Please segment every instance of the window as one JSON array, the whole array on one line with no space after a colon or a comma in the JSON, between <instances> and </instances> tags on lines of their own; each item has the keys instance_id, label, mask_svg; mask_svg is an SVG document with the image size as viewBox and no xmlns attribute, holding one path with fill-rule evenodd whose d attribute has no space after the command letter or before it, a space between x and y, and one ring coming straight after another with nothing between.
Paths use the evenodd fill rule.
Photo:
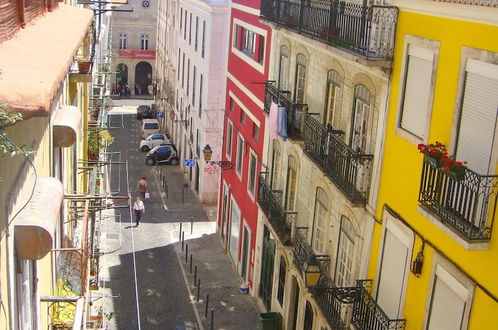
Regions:
<instances>
[{"instance_id":1,"label":"window","mask_svg":"<svg viewBox=\"0 0 498 330\"><path fill-rule=\"evenodd\" d=\"M353 106L353 114L350 139L350 143L353 150L359 153L366 153L367 147L368 130L368 126L370 107L370 91L363 85L356 85L355 90Z\"/></svg>"},{"instance_id":2,"label":"window","mask_svg":"<svg viewBox=\"0 0 498 330\"><path fill-rule=\"evenodd\" d=\"M249 57L253 60L261 64L262 64L264 60L265 44L265 37L245 27L238 24L234 24L233 41L233 48L238 50Z\"/></svg>"},{"instance_id":3,"label":"window","mask_svg":"<svg viewBox=\"0 0 498 330\"><path fill-rule=\"evenodd\" d=\"M243 161L244 144L244 140L242 136L243 135L238 134L237 144L236 159L236 173L237 173L239 177L241 177Z\"/></svg>"},{"instance_id":4,"label":"window","mask_svg":"<svg viewBox=\"0 0 498 330\"><path fill-rule=\"evenodd\" d=\"M241 214L240 209L235 201L232 196L231 215L230 219L231 225L230 235L229 250L230 254L235 265L239 264L238 263L238 255L240 235L240 230Z\"/></svg>"},{"instance_id":5,"label":"window","mask_svg":"<svg viewBox=\"0 0 498 330\"><path fill-rule=\"evenodd\" d=\"M341 224L337 254L336 270L335 275L335 282L338 287L354 286L353 268L354 264L354 243L355 231L353 226L349 219L345 216L342 216L341 220Z\"/></svg>"},{"instance_id":6,"label":"window","mask_svg":"<svg viewBox=\"0 0 498 330\"><path fill-rule=\"evenodd\" d=\"M289 58L289 50L287 46L284 45L280 47L279 72L278 85L279 90L289 90L288 83Z\"/></svg>"},{"instance_id":7,"label":"window","mask_svg":"<svg viewBox=\"0 0 498 330\"><path fill-rule=\"evenodd\" d=\"M287 182L285 198L285 206L288 211L294 211L295 209L296 194L297 186L297 161L293 156L289 156L288 161Z\"/></svg>"},{"instance_id":8,"label":"window","mask_svg":"<svg viewBox=\"0 0 498 330\"><path fill-rule=\"evenodd\" d=\"M255 123L253 123L253 129L252 136L255 141L258 141L259 139L259 126Z\"/></svg>"},{"instance_id":9,"label":"window","mask_svg":"<svg viewBox=\"0 0 498 330\"><path fill-rule=\"evenodd\" d=\"M285 260L282 256L280 259L279 273L278 284L277 294L277 298L282 308L283 306L283 301L285 285L286 275L286 265Z\"/></svg>"},{"instance_id":10,"label":"window","mask_svg":"<svg viewBox=\"0 0 498 330\"><path fill-rule=\"evenodd\" d=\"M274 143L273 146L272 163L272 167L271 188L275 190L278 190L279 185L278 184L278 180L280 173L279 174L280 169L280 165L281 155L280 149L277 144Z\"/></svg>"},{"instance_id":11,"label":"window","mask_svg":"<svg viewBox=\"0 0 498 330\"><path fill-rule=\"evenodd\" d=\"M255 189L257 173L256 174L257 168L257 158L255 153L251 150L249 158L248 180L248 190L251 196L255 196Z\"/></svg>"},{"instance_id":12,"label":"window","mask_svg":"<svg viewBox=\"0 0 498 330\"><path fill-rule=\"evenodd\" d=\"M127 34L125 33L120 33L119 36L119 49L127 49Z\"/></svg>"},{"instance_id":13,"label":"window","mask_svg":"<svg viewBox=\"0 0 498 330\"><path fill-rule=\"evenodd\" d=\"M197 51L198 47L198 32L199 18L200 17L196 16L195 27L195 51Z\"/></svg>"},{"instance_id":14,"label":"window","mask_svg":"<svg viewBox=\"0 0 498 330\"><path fill-rule=\"evenodd\" d=\"M184 28L183 33L184 31L183 35L185 41L186 40L186 36L187 24L187 13L185 10L184 21Z\"/></svg>"},{"instance_id":15,"label":"window","mask_svg":"<svg viewBox=\"0 0 498 330\"><path fill-rule=\"evenodd\" d=\"M189 45L191 45L192 35L192 13L190 13L189 18Z\"/></svg>"},{"instance_id":16,"label":"window","mask_svg":"<svg viewBox=\"0 0 498 330\"><path fill-rule=\"evenodd\" d=\"M201 57L204 58L205 50L205 45L206 27L206 23L207 22L203 21L202 33L201 50Z\"/></svg>"},{"instance_id":17,"label":"window","mask_svg":"<svg viewBox=\"0 0 498 330\"><path fill-rule=\"evenodd\" d=\"M298 54L296 58L296 67L295 86L294 101L299 104L304 103L305 97L306 72L306 57L302 54Z\"/></svg>"},{"instance_id":18,"label":"window","mask_svg":"<svg viewBox=\"0 0 498 330\"><path fill-rule=\"evenodd\" d=\"M327 226L326 226L328 211L328 197L324 190L320 188L317 188L316 194L314 215L313 224L313 229L312 246L314 251L319 254L325 254L326 241L327 233Z\"/></svg>"},{"instance_id":19,"label":"window","mask_svg":"<svg viewBox=\"0 0 498 330\"><path fill-rule=\"evenodd\" d=\"M187 70L187 84L186 91L187 97L189 97L190 91L190 59L188 59Z\"/></svg>"},{"instance_id":20,"label":"window","mask_svg":"<svg viewBox=\"0 0 498 330\"><path fill-rule=\"evenodd\" d=\"M203 76L204 75L200 74L199 91L199 118L201 118L203 104L202 106L203 99L202 101L203 95Z\"/></svg>"},{"instance_id":21,"label":"window","mask_svg":"<svg viewBox=\"0 0 498 330\"><path fill-rule=\"evenodd\" d=\"M408 51L405 60L405 70L402 93L400 120L400 127L404 129L418 137L423 139L427 134L430 113L432 106L432 100L434 56L434 51L418 47L412 45L408 45Z\"/></svg>"},{"instance_id":22,"label":"window","mask_svg":"<svg viewBox=\"0 0 498 330\"><path fill-rule=\"evenodd\" d=\"M177 76L177 80L180 81L180 69L179 71L180 65L180 60L181 56L179 55L181 55L180 48L178 50L178 60L177 71L178 69Z\"/></svg>"},{"instance_id":23,"label":"window","mask_svg":"<svg viewBox=\"0 0 498 330\"><path fill-rule=\"evenodd\" d=\"M196 66L194 66L193 69L193 75L192 92L192 104L195 105L195 101L196 101L195 97L196 83Z\"/></svg>"},{"instance_id":24,"label":"window","mask_svg":"<svg viewBox=\"0 0 498 330\"><path fill-rule=\"evenodd\" d=\"M468 326L468 321L472 299L473 292L469 284L470 281L461 274L455 271L450 271L451 267L446 268L437 263L432 286L432 292L426 329L432 330L441 329L466 329Z\"/></svg>"},{"instance_id":25,"label":"window","mask_svg":"<svg viewBox=\"0 0 498 330\"><path fill-rule=\"evenodd\" d=\"M254 56L256 45L256 34L253 32L249 30L242 28L243 33L242 36L242 51L247 54L251 57L255 57Z\"/></svg>"},{"instance_id":26,"label":"window","mask_svg":"<svg viewBox=\"0 0 498 330\"><path fill-rule=\"evenodd\" d=\"M33 329L37 328L37 310L36 306L37 294L36 285L37 281L36 274L36 262L31 260L16 259L18 264L16 268L17 270L16 279L18 311L18 321L21 329Z\"/></svg>"},{"instance_id":27,"label":"window","mask_svg":"<svg viewBox=\"0 0 498 330\"><path fill-rule=\"evenodd\" d=\"M230 101L229 108L230 112L232 112L233 114L234 108L234 102L232 98L230 98L230 99L229 103Z\"/></svg>"},{"instance_id":28,"label":"window","mask_svg":"<svg viewBox=\"0 0 498 330\"><path fill-rule=\"evenodd\" d=\"M141 50L148 50L149 48L149 36L145 34L143 34L140 36L141 44Z\"/></svg>"},{"instance_id":29,"label":"window","mask_svg":"<svg viewBox=\"0 0 498 330\"><path fill-rule=\"evenodd\" d=\"M240 123L243 125L245 125L246 119L246 115L244 111L242 110L241 109L240 116Z\"/></svg>"},{"instance_id":30,"label":"window","mask_svg":"<svg viewBox=\"0 0 498 330\"><path fill-rule=\"evenodd\" d=\"M181 8L180 15L180 32L182 29L183 15L183 8Z\"/></svg>"},{"instance_id":31,"label":"window","mask_svg":"<svg viewBox=\"0 0 498 330\"><path fill-rule=\"evenodd\" d=\"M466 64L464 84L461 106L461 110L456 152L457 159L469 161L467 166L481 175L494 174L496 164L492 161L493 141L496 135L498 100L498 65L493 64L470 59L468 59Z\"/></svg>"},{"instance_id":32,"label":"window","mask_svg":"<svg viewBox=\"0 0 498 330\"><path fill-rule=\"evenodd\" d=\"M226 146L226 156L229 161L232 157L231 158L232 152L232 136L233 126L231 122L229 120L227 123L227 127Z\"/></svg>"},{"instance_id":33,"label":"window","mask_svg":"<svg viewBox=\"0 0 498 330\"><path fill-rule=\"evenodd\" d=\"M337 71L333 70L328 72L327 79L327 87L326 91L327 91L325 125L329 124L333 127L338 127L339 124L337 119L338 115L338 97L340 89L340 77Z\"/></svg>"},{"instance_id":34,"label":"window","mask_svg":"<svg viewBox=\"0 0 498 330\"><path fill-rule=\"evenodd\" d=\"M185 65L185 53L183 53L182 60L182 88L184 87Z\"/></svg>"}]
</instances>

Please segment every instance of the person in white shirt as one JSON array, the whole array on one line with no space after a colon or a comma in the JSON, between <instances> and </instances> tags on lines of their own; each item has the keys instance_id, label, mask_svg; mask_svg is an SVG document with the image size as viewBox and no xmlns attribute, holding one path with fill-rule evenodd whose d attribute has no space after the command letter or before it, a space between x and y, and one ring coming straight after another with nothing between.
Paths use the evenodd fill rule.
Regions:
<instances>
[{"instance_id":1,"label":"person in white shirt","mask_svg":"<svg viewBox=\"0 0 498 330\"><path fill-rule=\"evenodd\" d=\"M136 223L135 227L138 227L140 221L142 216L145 214L145 208L140 196L137 196L133 206L134 211L135 215L135 219Z\"/></svg>"}]
</instances>

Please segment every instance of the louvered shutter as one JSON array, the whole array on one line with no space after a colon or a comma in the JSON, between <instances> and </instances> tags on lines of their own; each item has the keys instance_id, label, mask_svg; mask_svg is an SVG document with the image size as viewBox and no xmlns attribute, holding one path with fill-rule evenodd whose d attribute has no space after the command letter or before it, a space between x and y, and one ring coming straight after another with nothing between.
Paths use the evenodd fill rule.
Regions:
<instances>
[{"instance_id":1,"label":"louvered shutter","mask_svg":"<svg viewBox=\"0 0 498 330\"><path fill-rule=\"evenodd\" d=\"M498 104L498 65L491 64L474 60L468 60L461 115L460 122L460 128L458 136L457 153L457 159L468 162L467 166L473 170L480 174L487 174L494 171L494 164L490 169L490 163L496 127Z\"/></svg>"},{"instance_id":2,"label":"louvered shutter","mask_svg":"<svg viewBox=\"0 0 498 330\"><path fill-rule=\"evenodd\" d=\"M432 74L434 53L426 49L410 46L408 54L406 74L403 99L402 104L401 127L407 130L418 137L422 138L426 135L426 131L428 119L427 116L430 111L432 104L429 104L432 87Z\"/></svg>"}]
</instances>

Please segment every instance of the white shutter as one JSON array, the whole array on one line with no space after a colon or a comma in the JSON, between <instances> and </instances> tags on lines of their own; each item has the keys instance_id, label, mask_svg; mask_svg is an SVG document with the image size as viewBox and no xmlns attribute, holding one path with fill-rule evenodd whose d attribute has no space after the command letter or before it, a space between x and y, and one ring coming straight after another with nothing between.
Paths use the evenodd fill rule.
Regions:
<instances>
[{"instance_id":1,"label":"white shutter","mask_svg":"<svg viewBox=\"0 0 498 330\"><path fill-rule=\"evenodd\" d=\"M498 65L494 65L473 60L469 60L467 64L467 70L461 115L460 129L458 137L457 152L457 159L461 161L468 161L467 166L478 173L484 175L494 171L494 166L490 167L491 156L495 134L497 117L498 103Z\"/></svg>"},{"instance_id":2,"label":"white shutter","mask_svg":"<svg viewBox=\"0 0 498 330\"><path fill-rule=\"evenodd\" d=\"M435 279L430 311L430 318L428 322L428 330L438 330L442 329L449 330L458 330L462 329L462 322L465 309L465 301L469 292L452 276L439 266L438 266Z\"/></svg>"},{"instance_id":3,"label":"white shutter","mask_svg":"<svg viewBox=\"0 0 498 330\"><path fill-rule=\"evenodd\" d=\"M433 60L434 54L428 50L410 46L407 60L406 79L404 89L404 95L402 104L401 127L415 135L422 138L426 135L426 131L431 104L429 104L432 87L432 78Z\"/></svg>"},{"instance_id":4,"label":"white shutter","mask_svg":"<svg viewBox=\"0 0 498 330\"><path fill-rule=\"evenodd\" d=\"M377 299L378 303L389 318L394 319L399 317L401 303L401 299L403 291L403 285L405 280L408 258L408 247L397 237L389 230L386 230L382 259L380 280L378 290L378 295Z\"/></svg>"}]
</instances>

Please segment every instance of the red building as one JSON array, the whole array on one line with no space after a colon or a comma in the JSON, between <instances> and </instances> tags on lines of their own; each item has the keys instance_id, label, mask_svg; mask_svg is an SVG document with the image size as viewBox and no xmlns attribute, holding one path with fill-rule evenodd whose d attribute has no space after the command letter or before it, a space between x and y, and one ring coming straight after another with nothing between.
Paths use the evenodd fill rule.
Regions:
<instances>
[{"instance_id":1,"label":"red building","mask_svg":"<svg viewBox=\"0 0 498 330\"><path fill-rule=\"evenodd\" d=\"M264 147L265 117L263 110L265 90L265 82L268 78L271 35L271 30L259 21L260 0L233 0L231 4L230 36L228 53L227 86L223 139L222 160L232 162L232 168L222 170L219 202L218 229L223 243L244 282L253 288L257 223L258 216L257 193L258 175L261 171Z\"/></svg>"}]
</instances>

